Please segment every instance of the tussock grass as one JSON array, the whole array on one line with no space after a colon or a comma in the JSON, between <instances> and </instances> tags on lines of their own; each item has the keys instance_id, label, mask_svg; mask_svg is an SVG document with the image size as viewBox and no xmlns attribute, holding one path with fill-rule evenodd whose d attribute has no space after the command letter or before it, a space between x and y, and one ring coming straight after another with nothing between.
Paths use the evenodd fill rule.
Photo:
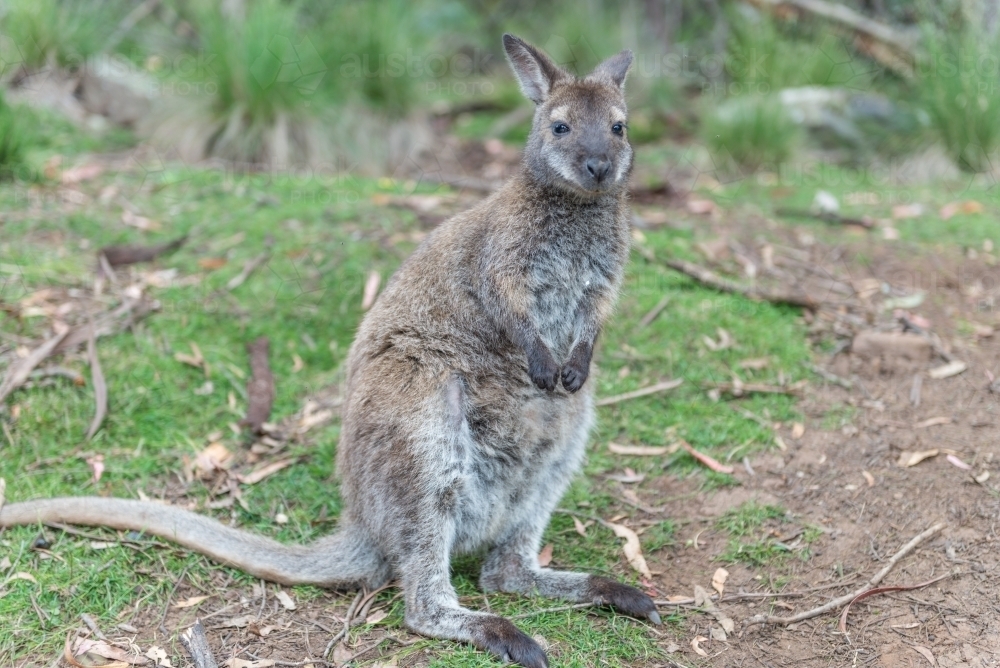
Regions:
<instances>
[{"instance_id":1,"label":"tussock grass","mask_svg":"<svg viewBox=\"0 0 1000 668\"><path fill-rule=\"evenodd\" d=\"M920 99L931 120L932 127L949 154L961 169L968 172L984 172L995 168L996 152L1000 144L1000 77L997 72L1000 37L990 35L973 25L963 24L944 30L928 26L924 29L925 58L918 68L917 83Z\"/></svg>"},{"instance_id":2,"label":"tussock grass","mask_svg":"<svg viewBox=\"0 0 1000 668\"><path fill-rule=\"evenodd\" d=\"M741 170L750 171L766 168L775 171L792 156L801 134L800 129L793 121L777 97L750 95L730 99L713 110L705 121L701 133L704 141L718 164L724 167L731 166Z\"/></svg>"}]
</instances>

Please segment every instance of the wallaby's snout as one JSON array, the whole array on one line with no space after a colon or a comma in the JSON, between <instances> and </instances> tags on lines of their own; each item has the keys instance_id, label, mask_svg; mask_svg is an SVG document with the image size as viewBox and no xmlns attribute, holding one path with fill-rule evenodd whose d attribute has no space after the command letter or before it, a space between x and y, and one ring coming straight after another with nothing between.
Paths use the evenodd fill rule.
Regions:
<instances>
[{"instance_id":1,"label":"wallaby's snout","mask_svg":"<svg viewBox=\"0 0 1000 668\"><path fill-rule=\"evenodd\" d=\"M525 95L537 104L532 131L525 150L525 160L532 174L541 181L584 195L599 195L624 187L631 169L633 153L627 139L627 113L623 85L633 58L631 51L625 50L599 64L591 74L579 79L558 66L542 51L511 35L504 35L505 51Z\"/></svg>"},{"instance_id":2,"label":"wallaby's snout","mask_svg":"<svg viewBox=\"0 0 1000 668\"><path fill-rule=\"evenodd\" d=\"M610 161L605 159L592 158L587 160L585 164L587 171L597 184L600 184L607 176L610 171L612 164Z\"/></svg>"}]
</instances>

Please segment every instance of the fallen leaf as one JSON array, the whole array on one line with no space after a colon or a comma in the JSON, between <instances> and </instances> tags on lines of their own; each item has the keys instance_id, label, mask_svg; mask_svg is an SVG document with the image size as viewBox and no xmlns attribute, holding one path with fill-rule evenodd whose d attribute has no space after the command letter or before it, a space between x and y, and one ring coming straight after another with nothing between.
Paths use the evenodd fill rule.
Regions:
<instances>
[{"instance_id":1,"label":"fallen leaf","mask_svg":"<svg viewBox=\"0 0 1000 668\"><path fill-rule=\"evenodd\" d=\"M4 559L0 559L0 571L5 571L11 568L12 564L8 556L2 558Z\"/></svg>"},{"instance_id":2,"label":"fallen leaf","mask_svg":"<svg viewBox=\"0 0 1000 668\"><path fill-rule=\"evenodd\" d=\"M178 352L174 354L174 359L182 363L198 368L202 368L205 361L199 347L194 342L188 343L193 354L189 355L184 353Z\"/></svg>"},{"instance_id":3,"label":"fallen leaf","mask_svg":"<svg viewBox=\"0 0 1000 668\"><path fill-rule=\"evenodd\" d=\"M238 474L237 478L242 484L252 485L281 470L289 466L295 462L295 457L269 463L255 469L246 475Z\"/></svg>"},{"instance_id":4,"label":"fallen leaf","mask_svg":"<svg viewBox=\"0 0 1000 668\"><path fill-rule=\"evenodd\" d=\"M609 451L615 454L637 456L661 456L668 453L670 447L666 446L643 446L621 445L611 442L608 446Z\"/></svg>"},{"instance_id":5,"label":"fallen leaf","mask_svg":"<svg viewBox=\"0 0 1000 668\"><path fill-rule=\"evenodd\" d=\"M335 647L332 654L333 662L339 666L343 666L353 659L354 654L342 643L338 643Z\"/></svg>"},{"instance_id":6,"label":"fallen leaf","mask_svg":"<svg viewBox=\"0 0 1000 668\"><path fill-rule=\"evenodd\" d=\"M219 623L215 628L242 628L248 626L251 621L251 617L247 616L241 616L239 617L234 617Z\"/></svg>"},{"instance_id":7,"label":"fallen leaf","mask_svg":"<svg viewBox=\"0 0 1000 668\"><path fill-rule=\"evenodd\" d=\"M539 567L547 567L551 563L553 554L553 544L546 544L539 553L537 558Z\"/></svg>"},{"instance_id":8,"label":"fallen leaf","mask_svg":"<svg viewBox=\"0 0 1000 668\"><path fill-rule=\"evenodd\" d=\"M923 205L918 203L911 203L909 204L902 204L893 206L891 212L892 218L897 219L909 219L921 216L925 210Z\"/></svg>"},{"instance_id":9,"label":"fallen leaf","mask_svg":"<svg viewBox=\"0 0 1000 668\"><path fill-rule=\"evenodd\" d=\"M623 551L631 566L642 575L648 578L652 578L652 575L647 565L641 550L641 545L638 536L635 532L624 525L609 522L605 525L613 530L615 535L626 540Z\"/></svg>"},{"instance_id":10,"label":"fallen leaf","mask_svg":"<svg viewBox=\"0 0 1000 668\"><path fill-rule=\"evenodd\" d=\"M285 609L290 611L296 609L297 605L291 597L287 592L283 590L276 591L276 597L281 604Z\"/></svg>"},{"instance_id":11,"label":"fallen leaf","mask_svg":"<svg viewBox=\"0 0 1000 668\"><path fill-rule=\"evenodd\" d=\"M103 640L78 637L73 645L74 657L81 658L85 655L89 655L109 659L123 666L136 665L144 665L149 663L149 659L114 646ZM103 664L102 668L110 668L109 664Z\"/></svg>"},{"instance_id":12,"label":"fallen leaf","mask_svg":"<svg viewBox=\"0 0 1000 668\"><path fill-rule=\"evenodd\" d=\"M63 185L72 185L95 178L104 172L104 168L101 164L95 163L86 164L71 168L61 173L60 180Z\"/></svg>"},{"instance_id":13,"label":"fallen leaf","mask_svg":"<svg viewBox=\"0 0 1000 668\"><path fill-rule=\"evenodd\" d=\"M721 596L723 593L725 583L730 573L725 569L720 567L714 572L712 580L712 586Z\"/></svg>"},{"instance_id":14,"label":"fallen leaf","mask_svg":"<svg viewBox=\"0 0 1000 668\"><path fill-rule=\"evenodd\" d=\"M761 358L754 358L742 360L739 364L740 367L744 369L759 370L766 368L770 363L770 357L763 357Z\"/></svg>"},{"instance_id":15,"label":"fallen leaf","mask_svg":"<svg viewBox=\"0 0 1000 668\"><path fill-rule=\"evenodd\" d=\"M990 479L990 471L984 471L978 475L973 478L978 484L983 484Z\"/></svg>"},{"instance_id":16,"label":"fallen leaf","mask_svg":"<svg viewBox=\"0 0 1000 668\"><path fill-rule=\"evenodd\" d=\"M818 190L815 195L811 207L815 212L828 214L839 212L840 204L836 196L829 192L824 190Z\"/></svg>"},{"instance_id":17,"label":"fallen leaf","mask_svg":"<svg viewBox=\"0 0 1000 668\"><path fill-rule=\"evenodd\" d=\"M173 604L173 608L181 609L193 607L198 605L209 598L208 594L207 595L197 596L191 597L177 603Z\"/></svg>"},{"instance_id":18,"label":"fallen leaf","mask_svg":"<svg viewBox=\"0 0 1000 668\"><path fill-rule=\"evenodd\" d=\"M966 470L970 470L974 467L966 463L956 456L951 454L947 454L946 460L954 466L961 469Z\"/></svg>"},{"instance_id":19,"label":"fallen leaf","mask_svg":"<svg viewBox=\"0 0 1000 668\"><path fill-rule=\"evenodd\" d=\"M902 451L897 462L897 466L904 468L915 466L926 459L936 457L939 453L939 449L933 449L929 450L912 452L908 451Z\"/></svg>"},{"instance_id":20,"label":"fallen leaf","mask_svg":"<svg viewBox=\"0 0 1000 668\"><path fill-rule=\"evenodd\" d=\"M963 201L954 201L947 204L942 207L939 212L940 216L943 220L948 220L958 214L968 215L980 213L984 210L983 204L975 200L967 200Z\"/></svg>"},{"instance_id":21,"label":"fallen leaf","mask_svg":"<svg viewBox=\"0 0 1000 668\"><path fill-rule=\"evenodd\" d=\"M256 622L251 622L246 629L251 633L260 637L265 638L278 627L268 625L266 626L261 626Z\"/></svg>"},{"instance_id":22,"label":"fallen leaf","mask_svg":"<svg viewBox=\"0 0 1000 668\"><path fill-rule=\"evenodd\" d=\"M927 660L931 665L936 667L938 664L932 652L927 648L922 646L916 645L910 645L911 649L917 652Z\"/></svg>"},{"instance_id":23,"label":"fallen leaf","mask_svg":"<svg viewBox=\"0 0 1000 668\"><path fill-rule=\"evenodd\" d=\"M204 474L211 474L218 470L226 470L232 463L232 453L220 442L212 442L195 457L195 467Z\"/></svg>"},{"instance_id":24,"label":"fallen leaf","mask_svg":"<svg viewBox=\"0 0 1000 668\"><path fill-rule=\"evenodd\" d=\"M369 273L364 286L362 305L362 309L367 311L374 303L377 297L381 279L380 273L374 270Z\"/></svg>"},{"instance_id":25,"label":"fallen leaf","mask_svg":"<svg viewBox=\"0 0 1000 668\"><path fill-rule=\"evenodd\" d=\"M103 454L97 454L92 457L88 458L86 462L90 468L92 473L92 482L96 483L100 480L105 469Z\"/></svg>"},{"instance_id":26,"label":"fallen leaf","mask_svg":"<svg viewBox=\"0 0 1000 668\"><path fill-rule=\"evenodd\" d=\"M700 647L700 643L709 641L707 637L699 635L692 639L690 645L693 651L698 655L704 657L708 657L708 653Z\"/></svg>"},{"instance_id":27,"label":"fallen leaf","mask_svg":"<svg viewBox=\"0 0 1000 668\"><path fill-rule=\"evenodd\" d=\"M699 585L695 585L694 590L694 602L695 606L712 615L720 624L723 631L727 634L732 634L735 630L735 622L729 617L722 612L712 599L708 591Z\"/></svg>"},{"instance_id":28,"label":"fallen leaf","mask_svg":"<svg viewBox=\"0 0 1000 668\"><path fill-rule=\"evenodd\" d=\"M914 424L914 429L920 429L935 426L949 424L952 422L952 418L940 416L942 417L933 417Z\"/></svg>"},{"instance_id":29,"label":"fallen leaf","mask_svg":"<svg viewBox=\"0 0 1000 668\"><path fill-rule=\"evenodd\" d=\"M734 467L722 464L713 458L696 450L689 444L682 439L679 443L682 448L698 461L712 470L716 472L731 474L734 472Z\"/></svg>"},{"instance_id":30,"label":"fallen leaf","mask_svg":"<svg viewBox=\"0 0 1000 668\"><path fill-rule=\"evenodd\" d=\"M676 643L672 642L665 648L666 653L670 654L678 652L680 650L680 646Z\"/></svg>"},{"instance_id":31,"label":"fallen leaf","mask_svg":"<svg viewBox=\"0 0 1000 668\"><path fill-rule=\"evenodd\" d=\"M702 340L706 346L713 351L720 351L725 350L733 346L734 341L726 330L721 328L717 328L717 334L719 338L717 342L705 334L702 338Z\"/></svg>"},{"instance_id":32,"label":"fallen leaf","mask_svg":"<svg viewBox=\"0 0 1000 668\"><path fill-rule=\"evenodd\" d=\"M157 646L152 646L145 652L145 656L153 661L154 666L158 668L173 668L170 660L165 650Z\"/></svg>"},{"instance_id":33,"label":"fallen leaf","mask_svg":"<svg viewBox=\"0 0 1000 668\"><path fill-rule=\"evenodd\" d=\"M160 226L158 222L143 216L135 214L128 210L123 211L121 219L124 224L145 231L159 230Z\"/></svg>"},{"instance_id":34,"label":"fallen leaf","mask_svg":"<svg viewBox=\"0 0 1000 668\"><path fill-rule=\"evenodd\" d=\"M803 423L795 422L797 423L793 423L792 430L791 434L792 438L798 440L803 436L805 431L805 427Z\"/></svg>"},{"instance_id":35,"label":"fallen leaf","mask_svg":"<svg viewBox=\"0 0 1000 668\"><path fill-rule=\"evenodd\" d=\"M293 361L292 372L297 373L303 369L305 365L301 357L297 354L293 354Z\"/></svg>"},{"instance_id":36,"label":"fallen leaf","mask_svg":"<svg viewBox=\"0 0 1000 668\"><path fill-rule=\"evenodd\" d=\"M212 271L222 268L227 264L228 260L223 257L211 257L207 258L202 258L198 260L198 265L204 269Z\"/></svg>"},{"instance_id":37,"label":"fallen leaf","mask_svg":"<svg viewBox=\"0 0 1000 668\"><path fill-rule=\"evenodd\" d=\"M253 660L246 660L233 657L225 661L223 665L229 668L270 668L276 665L274 661L269 659Z\"/></svg>"},{"instance_id":38,"label":"fallen leaf","mask_svg":"<svg viewBox=\"0 0 1000 668\"><path fill-rule=\"evenodd\" d=\"M686 207L689 212L694 214L703 215L715 214L718 210L718 206L714 201L706 199L689 199L687 202Z\"/></svg>"},{"instance_id":39,"label":"fallen leaf","mask_svg":"<svg viewBox=\"0 0 1000 668\"><path fill-rule=\"evenodd\" d=\"M966 363L960 360L956 360L947 364L936 367L928 371L929 377L933 379L945 379L959 374L963 372L968 368Z\"/></svg>"},{"instance_id":40,"label":"fallen leaf","mask_svg":"<svg viewBox=\"0 0 1000 668\"><path fill-rule=\"evenodd\" d=\"M874 486L875 482L875 478L871 473L866 470L862 470L862 474L866 481L869 487Z\"/></svg>"},{"instance_id":41,"label":"fallen leaf","mask_svg":"<svg viewBox=\"0 0 1000 668\"><path fill-rule=\"evenodd\" d=\"M388 610L384 609L380 609L370 613L366 618L365 621L366 624L374 625L379 623L388 617Z\"/></svg>"},{"instance_id":42,"label":"fallen leaf","mask_svg":"<svg viewBox=\"0 0 1000 668\"><path fill-rule=\"evenodd\" d=\"M711 639L718 641L723 641L723 642L727 640L727 636L724 630L716 626L712 626L709 630Z\"/></svg>"},{"instance_id":43,"label":"fallen leaf","mask_svg":"<svg viewBox=\"0 0 1000 668\"><path fill-rule=\"evenodd\" d=\"M578 519L574 515L573 520L575 529L578 534L585 537L587 528L592 522L585 524ZM9 566L9 559L8 561L8 568Z\"/></svg>"},{"instance_id":44,"label":"fallen leaf","mask_svg":"<svg viewBox=\"0 0 1000 668\"><path fill-rule=\"evenodd\" d=\"M608 474L608 479L623 483L624 484L630 484L642 482L645 478L645 474L638 474L633 469L626 467L623 474Z\"/></svg>"}]
</instances>

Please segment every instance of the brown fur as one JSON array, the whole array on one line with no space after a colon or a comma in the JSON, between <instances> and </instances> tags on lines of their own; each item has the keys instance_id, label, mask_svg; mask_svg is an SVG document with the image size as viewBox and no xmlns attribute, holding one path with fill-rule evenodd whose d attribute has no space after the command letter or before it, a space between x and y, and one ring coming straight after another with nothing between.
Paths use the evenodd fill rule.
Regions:
<instances>
[{"instance_id":1,"label":"brown fur","mask_svg":"<svg viewBox=\"0 0 1000 668\"><path fill-rule=\"evenodd\" d=\"M345 507L338 532L307 547L288 547L223 526L213 520L173 508L112 499L56 499L13 504L0 511L0 527L48 520L148 530L262 577L285 583L310 583L334 587L376 587L398 577L405 594L407 626L423 634L463 641L529 667L548 665L545 655L535 642L502 617L461 608L450 582L450 556L485 549L480 585L487 591L519 592L613 606L626 613L659 622L654 603L642 592L605 578L540 568L536 557L548 518L581 463L593 415L592 385L586 382L596 338L613 308L630 248L626 185L633 154L625 136L623 82L632 57L628 51L612 57L581 81L561 70L540 51L507 34L503 44L525 93L537 106L522 169L506 186L476 207L441 224L399 270L362 323L348 359L347 391L338 461Z\"/></svg>"}]
</instances>

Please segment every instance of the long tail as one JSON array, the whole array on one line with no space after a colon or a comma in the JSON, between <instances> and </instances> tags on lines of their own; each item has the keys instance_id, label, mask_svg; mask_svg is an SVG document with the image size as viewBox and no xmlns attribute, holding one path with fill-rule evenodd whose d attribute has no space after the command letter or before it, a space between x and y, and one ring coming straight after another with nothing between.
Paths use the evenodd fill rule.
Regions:
<instances>
[{"instance_id":1,"label":"long tail","mask_svg":"<svg viewBox=\"0 0 1000 668\"><path fill-rule=\"evenodd\" d=\"M288 545L227 526L213 519L182 509L153 502L95 497L66 497L8 504L0 507L0 527L46 523L61 523L140 531L172 541L219 562L260 578L285 585L307 584L330 588L346 588L360 586L380 586L390 579L389 567L377 548L361 529L348 525L335 534L322 538L307 546Z\"/></svg>"}]
</instances>

